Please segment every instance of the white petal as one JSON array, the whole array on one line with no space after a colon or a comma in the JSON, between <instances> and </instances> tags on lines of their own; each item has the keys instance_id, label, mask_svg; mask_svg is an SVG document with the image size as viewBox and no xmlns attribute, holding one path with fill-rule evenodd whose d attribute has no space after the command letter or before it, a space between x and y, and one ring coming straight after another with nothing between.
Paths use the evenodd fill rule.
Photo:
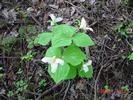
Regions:
<instances>
[{"instance_id":1,"label":"white petal","mask_svg":"<svg viewBox=\"0 0 133 100\"><path fill-rule=\"evenodd\" d=\"M84 18L81 19L80 29L86 29L86 26L87 24Z\"/></svg>"},{"instance_id":2,"label":"white petal","mask_svg":"<svg viewBox=\"0 0 133 100\"><path fill-rule=\"evenodd\" d=\"M55 25L54 21L52 21L50 22L51 26Z\"/></svg>"},{"instance_id":3,"label":"white petal","mask_svg":"<svg viewBox=\"0 0 133 100\"><path fill-rule=\"evenodd\" d=\"M87 65L85 63L83 66L83 69L85 73L89 71L87 70L89 70Z\"/></svg>"},{"instance_id":4,"label":"white petal","mask_svg":"<svg viewBox=\"0 0 133 100\"><path fill-rule=\"evenodd\" d=\"M45 57L41 59L42 62L51 64L52 62L52 58L50 57Z\"/></svg>"},{"instance_id":5,"label":"white petal","mask_svg":"<svg viewBox=\"0 0 133 100\"><path fill-rule=\"evenodd\" d=\"M49 15L53 22L54 20L55 22L56 17L53 15L55 14L51 14Z\"/></svg>"},{"instance_id":6,"label":"white petal","mask_svg":"<svg viewBox=\"0 0 133 100\"><path fill-rule=\"evenodd\" d=\"M31 7L29 7L28 9L27 7L27 12L30 13L34 11L35 10Z\"/></svg>"},{"instance_id":7,"label":"white petal","mask_svg":"<svg viewBox=\"0 0 133 100\"><path fill-rule=\"evenodd\" d=\"M57 19L56 17L56 22L60 22L64 19L60 17L59 17Z\"/></svg>"},{"instance_id":8,"label":"white petal","mask_svg":"<svg viewBox=\"0 0 133 100\"><path fill-rule=\"evenodd\" d=\"M90 30L90 31L94 32L94 30L92 28L88 27L87 26L86 30Z\"/></svg>"},{"instance_id":9,"label":"white petal","mask_svg":"<svg viewBox=\"0 0 133 100\"><path fill-rule=\"evenodd\" d=\"M54 73L56 72L58 65L58 63L52 63L51 66L51 72Z\"/></svg>"},{"instance_id":10,"label":"white petal","mask_svg":"<svg viewBox=\"0 0 133 100\"><path fill-rule=\"evenodd\" d=\"M56 63L58 63L62 65L64 65L64 61L61 59L57 58L56 61Z\"/></svg>"},{"instance_id":11,"label":"white petal","mask_svg":"<svg viewBox=\"0 0 133 100\"><path fill-rule=\"evenodd\" d=\"M87 66L92 65L92 60L88 60L88 62L86 64Z\"/></svg>"}]
</instances>

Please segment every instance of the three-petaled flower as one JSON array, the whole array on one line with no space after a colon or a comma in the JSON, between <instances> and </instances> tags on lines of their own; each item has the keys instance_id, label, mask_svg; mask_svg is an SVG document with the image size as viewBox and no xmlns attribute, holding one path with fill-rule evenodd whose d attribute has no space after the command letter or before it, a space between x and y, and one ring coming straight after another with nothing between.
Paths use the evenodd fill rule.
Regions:
<instances>
[{"instance_id":1,"label":"three-petaled flower","mask_svg":"<svg viewBox=\"0 0 133 100\"><path fill-rule=\"evenodd\" d=\"M89 70L88 66L91 65L92 65L92 60L88 60L88 62L84 64L83 65L83 69L85 73L89 71Z\"/></svg>"},{"instance_id":2,"label":"three-petaled flower","mask_svg":"<svg viewBox=\"0 0 133 100\"><path fill-rule=\"evenodd\" d=\"M95 31L89 26L87 24L84 18L82 18L81 21L80 28L78 29L83 29L84 31L89 30L93 32Z\"/></svg>"},{"instance_id":3,"label":"three-petaled flower","mask_svg":"<svg viewBox=\"0 0 133 100\"><path fill-rule=\"evenodd\" d=\"M52 56L54 57L46 57L42 58L42 60L41 61L45 63L47 63L51 65L51 72L54 73L56 72L58 65L59 64L64 65L64 61L62 59L58 58L55 57L57 56Z\"/></svg>"},{"instance_id":4,"label":"three-petaled flower","mask_svg":"<svg viewBox=\"0 0 133 100\"><path fill-rule=\"evenodd\" d=\"M49 15L52 21L51 22L51 26L55 25L57 22L60 22L64 19L60 17L58 17L56 18L54 14L51 14Z\"/></svg>"}]
</instances>

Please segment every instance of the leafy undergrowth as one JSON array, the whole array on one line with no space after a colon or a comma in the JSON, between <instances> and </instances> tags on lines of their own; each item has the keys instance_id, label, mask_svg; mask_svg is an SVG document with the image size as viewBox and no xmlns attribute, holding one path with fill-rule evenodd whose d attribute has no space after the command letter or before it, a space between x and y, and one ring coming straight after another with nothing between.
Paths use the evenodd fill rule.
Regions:
<instances>
[{"instance_id":1,"label":"leafy undergrowth","mask_svg":"<svg viewBox=\"0 0 133 100\"><path fill-rule=\"evenodd\" d=\"M94 99L103 100L117 100L115 99L124 100L132 100L133 96L133 46L133 17L132 8L127 6L127 0L124 0L124 2L118 2L119 0L98 1L96 0L54 0L34 0L30 1L26 0L12 0L12 3L8 0L2 0L0 3L0 13L1 11L0 20L0 85L0 99L3 100L66 100L90 100ZM76 77L73 79L64 79L64 76L60 76L58 81L56 78L50 71L48 71L49 66L41 61L49 47L51 46L49 42L50 42L49 33L44 34L39 34L43 32L48 32L53 28L50 26L56 23L60 24L66 24L78 28L82 17L86 19L87 24L94 30L94 32L86 31L86 34L82 33L78 34L77 38L72 39L70 38L66 40L66 36L63 40L59 37L54 39L53 40L52 46L67 46L74 42L78 47L72 45L64 50L64 48L60 49L64 52L65 61L73 65L77 65L82 64L84 59L80 62L81 56L77 56L78 60L72 61L72 59L68 59L73 53L67 52L76 48L79 52L78 54L80 54L82 50L88 58L92 60L93 72L93 76L84 78L77 74L75 75L75 71L69 72L69 75ZM84 43L78 41L83 41L85 40L84 36L90 36L96 45L88 48L78 48L88 46L88 42ZM58 18L53 18L51 23L51 14L55 14ZM45 41L43 40L43 36L47 35ZM53 81L57 80L58 85ZM60 40L61 44L57 42ZM84 37L81 40L80 37ZM49 54L51 56L51 50ZM63 74L66 74L65 70ZM71 30L67 30L67 32ZM78 55L74 52L74 54ZM39 43L40 45L36 44Z\"/></svg>"}]
</instances>

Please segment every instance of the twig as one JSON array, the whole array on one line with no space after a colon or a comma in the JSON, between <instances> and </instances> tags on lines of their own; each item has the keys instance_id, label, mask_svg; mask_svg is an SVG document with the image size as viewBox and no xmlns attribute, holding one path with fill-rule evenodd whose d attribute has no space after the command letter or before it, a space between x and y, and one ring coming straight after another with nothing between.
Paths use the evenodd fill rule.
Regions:
<instances>
[{"instance_id":1,"label":"twig","mask_svg":"<svg viewBox=\"0 0 133 100\"><path fill-rule=\"evenodd\" d=\"M94 86L94 100L97 100L97 83L100 76L102 69L112 60L110 59L107 63L102 66L101 67L96 78Z\"/></svg>"},{"instance_id":2,"label":"twig","mask_svg":"<svg viewBox=\"0 0 133 100\"><path fill-rule=\"evenodd\" d=\"M127 44L132 48L133 46L130 42L129 44L129 41L126 39Z\"/></svg>"},{"instance_id":3,"label":"twig","mask_svg":"<svg viewBox=\"0 0 133 100\"><path fill-rule=\"evenodd\" d=\"M89 47L85 47L85 52L88 60L89 58L90 60L90 54Z\"/></svg>"},{"instance_id":4,"label":"twig","mask_svg":"<svg viewBox=\"0 0 133 100\"><path fill-rule=\"evenodd\" d=\"M84 100L90 100L80 89L81 94L87 99Z\"/></svg>"},{"instance_id":5,"label":"twig","mask_svg":"<svg viewBox=\"0 0 133 100\"><path fill-rule=\"evenodd\" d=\"M66 89L65 93L62 100L65 100L66 95L67 95L68 90L70 86L70 82L71 83L69 80L68 85Z\"/></svg>"},{"instance_id":6,"label":"twig","mask_svg":"<svg viewBox=\"0 0 133 100\"><path fill-rule=\"evenodd\" d=\"M10 56L12 57L4 56L2 57L0 57L1 58L6 59L4 58L11 59L18 59L22 57L14 57Z\"/></svg>"},{"instance_id":7,"label":"twig","mask_svg":"<svg viewBox=\"0 0 133 100\"><path fill-rule=\"evenodd\" d=\"M1 94L0 95L0 96L4 98L5 100L9 100L7 97Z\"/></svg>"},{"instance_id":8,"label":"twig","mask_svg":"<svg viewBox=\"0 0 133 100\"><path fill-rule=\"evenodd\" d=\"M37 96L39 97L35 100L41 100L42 97L49 92L60 85L60 84L63 82L59 83L55 85L51 88L45 91L41 94L39 95L41 96Z\"/></svg>"},{"instance_id":9,"label":"twig","mask_svg":"<svg viewBox=\"0 0 133 100\"><path fill-rule=\"evenodd\" d=\"M91 19L90 18L80 11L77 7L78 6L76 6L73 4L67 1L63 1L68 4L69 4L74 7L77 12L81 15L87 19Z\"/></svg>"},{"instance_id":10,"label":"twig","mask_svg":"<svg viewBox=\"0 0 133 100\"><path fill-rule=\"evenodd\" d=\"M31 16L32 18L41 28L42 26L38 20L32 15Z\"/></svg>"}]
</instances>

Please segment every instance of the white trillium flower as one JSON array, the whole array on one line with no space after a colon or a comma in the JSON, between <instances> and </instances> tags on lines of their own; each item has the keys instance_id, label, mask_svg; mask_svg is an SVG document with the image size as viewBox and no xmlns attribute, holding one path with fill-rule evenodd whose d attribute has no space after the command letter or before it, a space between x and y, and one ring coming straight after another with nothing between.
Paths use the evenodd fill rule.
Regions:
<instances>
[{"instance_id":1,"label":"white trillium flower","mask_svg":"<svg viewBox=\"0 0 133 100\"><path fill-rule=\"evenodd\" d=\"M55 57L57 56L52 56L54 57L46 57L42 58L42 60L41 61L45 63L47 63L51 65L51 72L54 73L56 72L58 65L59 64L64 65L64 61L62 59L58 58Z\"/></svg>"},{"instance_id":2,"label":"white trillium flower","mask_svg":"<svg viewBox=\"0 0 133 100\"><path fill-rule=\"evenodd\" d=\"M49 15L52 20L51 22L51 26L55 25L55 23L60 22L64 19L60 17L57 17L57 18L53 15L55 14L51 14Z\"/></svg>"},{"instance_id":3,"label":"white trillium flower","mask_svg":"<svg viewBox=\"0 0 133 100\"><path fill-rule=\"evenodd\" d=\"M87 26L87 24L84 18L81 19L80 29L82 29L86 31L86 30L90 30L90 31L94 32L94 31L91 27Z\"/></svg>"},{"instance_id":4,"label":"white trillium flower","mask_svg":"<svg viewBox=\"0 0 133 100\"><path fill-rule=\"evenodd\" d=\"M92 60L88 60L88 62L84 64L83 65L83 69L85 73L89 71L89 70L88 66L91 65L92 65Z\"/></svg>"}]
</instances>

